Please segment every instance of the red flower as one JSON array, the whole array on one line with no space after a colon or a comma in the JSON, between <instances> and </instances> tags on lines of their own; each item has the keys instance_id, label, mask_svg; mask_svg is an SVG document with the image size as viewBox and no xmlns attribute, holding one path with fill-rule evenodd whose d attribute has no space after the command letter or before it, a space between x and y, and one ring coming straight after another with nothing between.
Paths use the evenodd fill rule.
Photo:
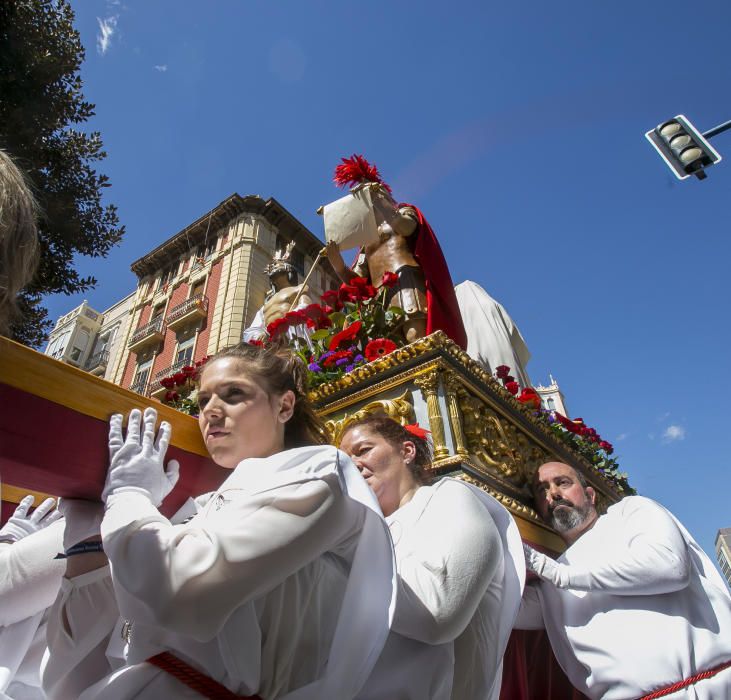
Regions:
<instances>
[{"instance_id":1,"label":"red flower","mask_svg":"<svg viewBox=\"0 0 731 700\"><path fill-rule=\"evenodd\" d=\"M181 372L177 372L172 377L174 381L176 386L180 386L186 383L188 377L185 373Z\"/></svg>"},{"instance_id":2,"label":"red flower","mask_svg":"<svg viewBox=\"0 0 731 700\"><path fill-rule=\"evenodd\" d=\"M335 350L343 343L354 339L362 328L362 321L356 321L332 337L329 346L329 350Z\"/></svg>"},{"instance_id":3,"label":"red flower","mask_svg":"<svg viewBox=\"0 0 731 700\"><path fill-rule=\"evenodd\" d=\"M331 319L327 315L323 315L317 322L317 328L318 330L332 327L333 323Z\"/></svg>"},{"instance_id":4,"label":"red flower","mask_svg":"<svg viewBox=\"0 0 731 700\"><path fill-rule=\"evenodd\" d=\"M267 327L267 332L272 340L276 340L286 333L289 327L289 323L285 316L285 318L276 319L271 323Z\"/></svg>"},{"instance_id":5,"label":"red flower","mask_svg":"<svg viewBox=\"0 0 731 700\"><path fill-rule=\"evenodd\" d=\"M253 346L262 347L264 346L264 342L262 340L256 339L249 339L248 344Z\"/></svg>"},{"instance_id":6,"label":"red flower","mask_svg":"<svg viewBox=\"0 0 731 700\"><path fill-rule=\"evenodd\" d=\"M354 355L349 351L346 350L342 351L336 352L325 359L322 364L326 367L331 367L335 366L338 360L344 359L351 360Z\"/></svg>"},{"instance_id":7,"label":"red flower","mask_svg":"<svg viewBox=\"0 0 731 700\"><path fill-rule=\"evenodd\" d=\"M576 434L581 434L582 429L587 428L584 424L583 419L579 418L572 420L564 416L557 411L555 413L556 418L567 431Z\"/></svg>"},{"instance_id":8,"label":"red flower","mask_svg":"<svg viewBox=\"0 0 731 700\"><path fill-rule=\"evenodd\" d=\"M324 307L332 307L336 310L342 310L342 305L337 290L329 290L323 293L321 300L321 303ZM325 308L324 311L331 314L332 310L329 311Z\"/></svg>"},{"instance_id":9,"label":"red flower","mask_svg":"<svg viewBox=\"0 0 731 700\"><path fill-rule=\"evenodd\" d=\"M366 346L364 352L366 357L369 362L372 362L380 357L388 354L397 349L396 343L389 339L383 338L379 338L370 341Z\"/></svg>"},{"instance_id":10,"label":"red flower","mask_svg":"<svg viewBox=\"0 0 731 700\"><path fill-rule=\"evenodd\" d=\"M312 303L300 310L308 318L312 320L317 320L324 315L324 310L321 305L316 303Z\"/></svg>"},{"instance_id":11,"label":"red flower","mask_svg":"<svg viewBox=\"0 0 731 700\"><path fill-rule=\"evenodd\" d=\"M505 378L509 375L510 371L510 367L506 365L501 365L496 368L496 376L501 379Z\"/></svg>"},{"instance_id":12,"label":"red flower","mask_svg":"<svg viewBox=\"0 0 731 700\"><path fill-rule=\"evenodd\" d=\"M165 395L164 401L167 402L172 402L176 401L180 398L178 392L174 391L167 391Z\"/></svg>"},{"instance_id":13,"label":"red flower","mask_svg":"<svg viewBox=\"0 0 731 700\"><path fill-rule=\"evenodd\" d=\"M290 326L294 326L304 324L306 323L308 317L303 310L295 310L287 313L284 317L288 322Z\"/></svg>"},{"instance_id":14,"label":"red flower","mask_svg":"<svg viewBox=\"0 0 731 700\"><path fill-rule=\"evenodd\" d=\"M171 375L160 380L161 386L167 389L173 389L175 385L175 380Z\"/></svg>"},{"instance_id":15,"label":"red flower","mask_svg":"<svg viewBox=\"0 0 731 700\"><path fill-rule=\"evenodd\" d=\"M181 371L189 377L195 379L197 375L197 371L195 367L188 365L183 367Z\"/></svg>"},{"instance_id":16,"label":"red flower","mask_svg":"<svg viewBox=\"0 0 731 700\"><path fill-rule=\"evenodd\" d=\"M613 450L613 446L608 442L603 440L599 442L599 447L605 451L608 455L612 454Z\"/></svg>"},{"instance_id":17,"label":"red flower","mask_svg":"<svg viewBox=\"0 0 731 700\"><path fill-rule=\"evenodd\" d=\"M359 301L359 292L357 287L343 283L340 287L338 293L339 299L342 307L342 302L349 302L353 303Z\"/></svg>"},{"instance_id":18,"label":"red flower","mask_svg":"<svg viewBox=\"0 0 731 700\"><path fill-rule=\"evenodd\" d=\"M381 282L381 286L384 286L390 288L394 287L398 282L398 276L396 273L389 271L385 271L383 275Z\"/></svg>"},{"instance_id":19,"label":"red flower","mask_svg":"<svg viewBox=\"0 0 731 700\"><path fill-rule=\"evenodd\" d=\"M530 388L524 388L520 396L517 397L518 401L527 405L535 409L539 409L541 405L541 401L540 397L534 389L529 387Z\"/></svg>"},{"instance_id":20,"label":"red flower","mask_svg":"<svg viewBox=\"0 0 731 700\"><path fill-rule=\"evenodd\" d=\"M517 395L520 389L519 384L514 381L509 381L505 383L505 387L513 396Z\"/></svg>"}]
</instances>

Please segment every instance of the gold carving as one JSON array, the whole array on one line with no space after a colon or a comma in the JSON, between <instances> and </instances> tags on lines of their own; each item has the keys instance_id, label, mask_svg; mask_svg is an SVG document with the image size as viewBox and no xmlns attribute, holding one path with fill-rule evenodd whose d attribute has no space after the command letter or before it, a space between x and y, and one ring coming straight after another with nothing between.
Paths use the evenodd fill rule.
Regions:
<instances>
[{"instance_id":1,"label":"gold carving","mask_svg":"<svg viewBox=\"0 0 731 700\"><path fill-rule=\"evenodd\" d=\"M460 389L458 393L460 407L464 422L464 431L469 452L485 467L492 473L506 479L512 484L521 488L527 484L532 477L532 473L543 463L548 461L548 453L507 420L501 417L478 398L471 395L465 389Z\"/></svg>"},{"instance_id":2,"label":"gold carving","mask_svg":"<svg viewBox=\"0 0 731 700\"><path fill-rule=\"evenodd\" d=\"M429 428L432 435L434 450L434 457L435 461L448 456L449 452L446 443L444 428L444 424L438 397L438 391L440 380L440 372L436 370L416 378L414 383L422 392L426 401L429 423Z\"/></svg>"},{"instance_id":3,"label":"gold carving","mask_svg":"<svg viewBox=\"0 0 731 700\"><path fill-rule=\"evenodd\" d=\"M444 380L450 424L457 454L465 458L470 454L466 446L464 433L462 425L462 415L458 404L457 393L461 385L458 375L454 371L444 372Z\"/></svg>"},{"instance_id":4,"label":"gold carving","mask_svg":"<svg viewBox=\"0 0 731 700\"><path fill-rule=\"evenodd\" d=\"M414 411L410 399L410 393L406 390L402 395L394 399L371 402L352 414L346 414L340 420L330 420L325 422L325 428L332 444L339 447L343 435L349 426L365 417L378 413L382 413L397 421L403 426L414 422Z\"/></svg>"}]
</instances>

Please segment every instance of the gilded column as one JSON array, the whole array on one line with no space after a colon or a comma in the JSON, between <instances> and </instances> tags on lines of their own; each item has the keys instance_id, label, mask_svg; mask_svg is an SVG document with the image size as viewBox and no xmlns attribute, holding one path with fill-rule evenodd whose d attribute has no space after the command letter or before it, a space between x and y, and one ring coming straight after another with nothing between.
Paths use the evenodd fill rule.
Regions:
<instances>
[{"instance_id":1,"label":"gilded column","mask_svg":"<svg viewBox=\"0 0 731 700\"><path fill-rule=\"evenodd\" d=\"M450 455L446 444L443 419L438 400L439 372L435 370L414 379L414 383L421 391L426 401L429 421L429 426L432 436L434 447L434 459L438 460Z\"/></svg>"},{"instance_id":2,"label":"gilded column","mask_svg":"<svg viewBox=\"0 0 731 700\"><path fill-rule=\"evenodd\" d=\"M469 456L469 452L467 448L462 423L462 417L458 402L457 392L461 384L455 372L446 372L444 375L444 380L450 424L456 448L456 453L460 456L465 458Z\"/></svg>"}]
</instances>

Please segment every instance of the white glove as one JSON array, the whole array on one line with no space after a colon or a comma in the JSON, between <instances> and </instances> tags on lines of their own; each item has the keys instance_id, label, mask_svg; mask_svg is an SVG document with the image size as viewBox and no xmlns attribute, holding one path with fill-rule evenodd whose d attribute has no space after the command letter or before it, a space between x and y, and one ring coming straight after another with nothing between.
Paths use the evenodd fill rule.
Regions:
<instances>
[{"instance_id":1,"label":"white glove","mask_svg":"<svg viewBox=\"0 0 731 700\"><path fill-rule=\"evenodd\" d=\"M523 547L526 563L526 568L534 573L543 580L551 583L559 588L568 588L569 584L568 567L556 561L544 554L523 543Z\"/></svg>"},{"instance_id":2,"label":"white glove","mask_svg":"<svg viewBox=\"0 0 731 700\"><path fill-rule=\"evenodd\" d=\"M64 551L75 545L95 536L101 539L100 528L104 512L104 505L100 502L89 501L80 499L71 499L63 498L58 501L58 509L65 519L65 526L63 540Z\"/></svg>"},{"instance_id":3,"label":"white glove","mask_svg":"<svg viewBox=\"0 0 731 700\"><path fill-rule=\"evenodd\" d=\"M122 428L123 416L115 413L111 418L109 438L110 464L102 497L105 504L110 494L133 491L146 495L155 506L159 506L167 495L172 491L179 478L179 465L177 461L171 460L166 471L164 467L164 457L171 437L171 427L169 423L162 422L155 442L155 426L158 414L154 408L145 408L144 417L138 409L134 409L129 413L126 438L123 438ZM143 422L143 431L140 435L140 426Z\"/></svg>"},{"instance_id":4,"label":"white glove","mask_svg":"<svg viewBox=\"0 0 731 700\"><path fill-rule=\"evenodd\" d=\"M27 495L21 500L14 513L0 530L0 541L11 542L16 542L48 526L62 517L58 511L54 510L55 502L53 498L47 498L36 508L32 514L28 515L28 511L34 500L33 495Z\"/></svg>"}]
</instances>

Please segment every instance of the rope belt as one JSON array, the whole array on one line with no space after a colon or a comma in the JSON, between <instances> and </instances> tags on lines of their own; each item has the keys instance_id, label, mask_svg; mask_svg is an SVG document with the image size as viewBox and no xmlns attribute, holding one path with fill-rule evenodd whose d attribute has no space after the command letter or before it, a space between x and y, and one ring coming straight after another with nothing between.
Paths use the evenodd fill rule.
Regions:
<instances>
[{"instance_id":1,"label":"rope belt","mask_svg":"<svg viewBox=\"0 0 731 700\"><path fill-rule=\"evenodd\" d=\"M686 679L652 692L641 697L639 700L655 700L666 696L683 689L699 681L713 677L721 671L731 667L731 660L707 670L700 672Z\"/></svg>"},{"instance_id":2,"label":"rope belt","mask_svg":"<svg viewBox=\"0 0 731 700\"><path fill-rule=\"evenodd\" d=\"M147 660L147 662L161 669L209 700L262 700L258 695L246 696L238 696L223 685L189 665L169 652L162 652Z\"/></svg>"}]
</instances>

